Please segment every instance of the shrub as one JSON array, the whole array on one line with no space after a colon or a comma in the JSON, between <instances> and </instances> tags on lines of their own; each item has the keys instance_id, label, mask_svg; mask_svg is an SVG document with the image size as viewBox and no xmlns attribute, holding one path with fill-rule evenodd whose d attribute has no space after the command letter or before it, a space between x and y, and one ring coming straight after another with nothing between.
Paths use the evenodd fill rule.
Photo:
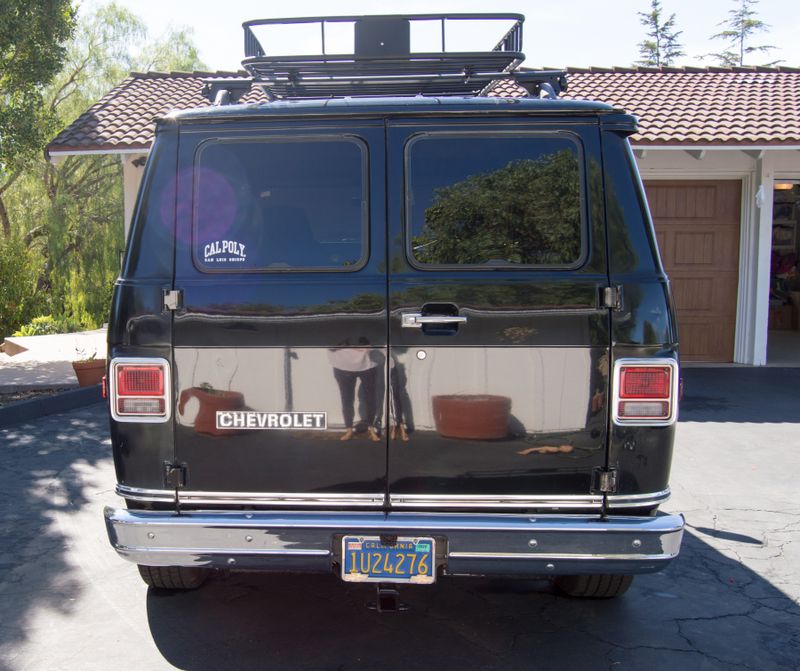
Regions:
<instances>
[{"instance_id":1,"label":"shrub","mask_svg":"<svg viewBox=\"0 0 800 671\"><path fill-rule=\"evenodd\" d=\"M42 259L28 248L20 237L13 236L0 239L0 340L30 320L38 313L42 312L45 302L45 296L36 289L42 267Z\"/></svg>"},{"instance_id":2,"label":"shrub","mask_svg":"<svg viewBox=\"0 0 800 671\"><path fill-rule=\"evenodd\" d=\"M27 336L44 335L75 332L82 329L82 325L75 320L64 317L54 317L51 315L44 315L35 318L28 323L24 325L13 334L15 336Z\"/></svg>"},{"instance_id":3,"label":"shrub","mask_svg":"<svg viewBox=\"0 0 800 671\"><path fill-rule=\"evenodd\" d=\"M35 318L30 322L14 332L13 336L31 336L53 334L58 333L56 322L51 315L46 315Z\"/></svg>"}]
</instances>

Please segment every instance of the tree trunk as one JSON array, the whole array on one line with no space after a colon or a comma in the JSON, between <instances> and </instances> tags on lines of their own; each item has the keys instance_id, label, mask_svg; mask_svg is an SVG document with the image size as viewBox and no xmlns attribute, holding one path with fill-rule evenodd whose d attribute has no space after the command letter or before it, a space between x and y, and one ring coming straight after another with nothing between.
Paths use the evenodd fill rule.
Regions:
<instances>
[{"instance_id":1,"label":"tree trunk","mask_svg":"<svg viewBox=\"0 0 800 671\"><path fill-rule=\"evenodd\" d=\"M11 227L9 217L1 194L0 196L0 225L2 225L2 229L3 233L6 238L10 237L11 231Z\"/></svg>"}]
</instances>

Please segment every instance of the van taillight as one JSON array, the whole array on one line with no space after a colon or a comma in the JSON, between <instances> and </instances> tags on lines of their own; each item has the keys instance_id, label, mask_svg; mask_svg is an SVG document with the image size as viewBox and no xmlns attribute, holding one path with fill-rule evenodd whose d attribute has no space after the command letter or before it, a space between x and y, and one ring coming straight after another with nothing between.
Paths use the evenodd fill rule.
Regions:
<instances>
[{"instance_id":1,"label":"van taillight","mask_svg":"<svg viewBox=\"0 0 800 671\"><path fill-rule=\"evenodd\" d=\"M620 397L637 399L642 398L669 398L670 394L671 370L670 366L653 366L649 367L635 366L622 366L620 380Z\"/></svg>"},{"instance_id":2,"label":"van taillight","mask_svg":"<svg viewBox=\"0 0 800 671\"><path fill-rule=\"evenodd\" d=\"M672 359L655 359L651 360L629 359L621 359L616 362L613 384L613 412L615 424L661 425L670 424L675 421L677 411L678 363Z\"/></svg>"},{"instance_id":3,"label":"van taillight","mask_svg":"<svg viewBox=\"0 0 800 671\"><path fill-rule=\"evenodd\" d=\"M118 383L117 387L119 396L162 396L164 392L164 371L161 366L139 365L119 365L116 370Z\"/></svg>"},{"instance_id":4,"label":"van taillight","mask_svg":"<svg viewBox=\"0 0 800 671\"><path fill-rule=\"evenodd\" d=\"M109 380L110 409L114 420L125 422L163 422L169 420L170 406L169 364L165 359L137 358L118 358L111 361Z\"/></svg>"}]
</instances>

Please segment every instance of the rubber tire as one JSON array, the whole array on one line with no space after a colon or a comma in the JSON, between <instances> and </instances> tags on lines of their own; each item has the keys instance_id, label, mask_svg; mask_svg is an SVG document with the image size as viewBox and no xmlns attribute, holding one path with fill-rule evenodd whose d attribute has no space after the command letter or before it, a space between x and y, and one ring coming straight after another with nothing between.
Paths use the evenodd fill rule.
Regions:
<instances>
[{"instance_id":1,"label":"rubber tire","mask_svg":"<svg viewBox=\"0 0 800 671\"><path fill-rule=\"evenodd\" d=\"M555 585L562 592L570 597L583 598L612 598L620 596L626 592L632 583L634 575L602 574L595 575L577 575L559 576L555 578Z\"/></svg>"},{"instance_id":2,"label":"rubber tire","mask_svg":"<svg viewBox=\"0 0 800 671\"><path fill-rule=\"evenodd\" d=\"M148 586L159 589L170 590L188 590L195 589L201 586L209 576L209 571L206 569L190 567L157 567L137 565L142 579Z\"/></svg>"}]
</instances>

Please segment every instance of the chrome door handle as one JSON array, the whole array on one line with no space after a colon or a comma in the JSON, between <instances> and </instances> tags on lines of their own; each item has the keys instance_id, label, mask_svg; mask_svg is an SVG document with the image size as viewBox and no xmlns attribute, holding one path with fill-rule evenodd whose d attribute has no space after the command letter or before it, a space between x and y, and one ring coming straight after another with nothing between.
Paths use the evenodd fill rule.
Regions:
<instances>
[{"instance_id":1,"label":"chrome door handle","mask_svg":"<svg viewBox=\"0 0 800 671\"><path fill-rule=\"evenodd\" d=\"M401 316L401 324L403 328L420 328L424 325L429 324L464 324L468 321L466 316L441 315L423 315L420 313L403 313Z\"/></svg>"}]
</instances>

